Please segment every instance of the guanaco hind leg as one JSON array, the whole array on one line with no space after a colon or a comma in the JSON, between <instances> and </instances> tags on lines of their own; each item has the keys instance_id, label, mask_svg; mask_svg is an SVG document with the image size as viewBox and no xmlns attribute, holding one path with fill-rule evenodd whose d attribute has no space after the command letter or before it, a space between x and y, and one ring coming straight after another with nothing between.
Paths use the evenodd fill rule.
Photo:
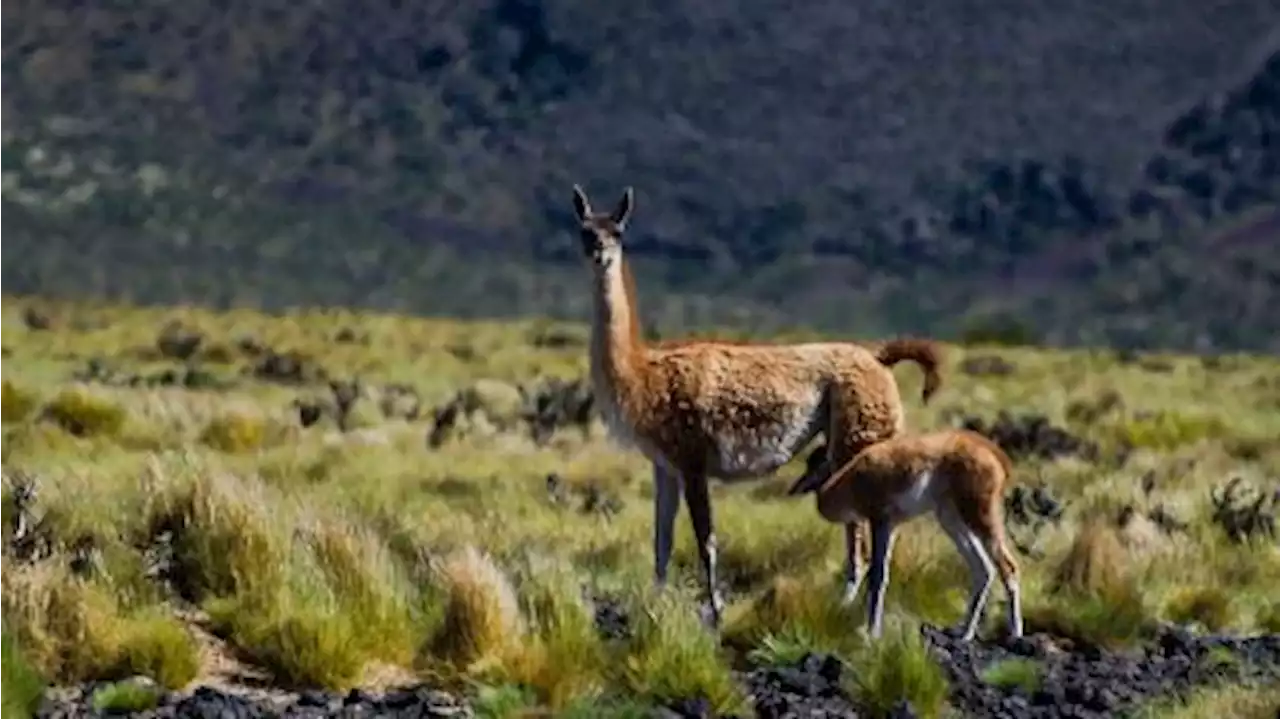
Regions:
<instances>
[{"instance_id":1,"label":"guanaco hind leg","mask_svg":"<svg viewBox=\"0 0 1280 719\"><path fill-rule=\"evenodd\" d=\"M941 507L937 513L941 525L963 557L969 569L971 578L971 592L967 612L960 629L961 640L970 641L975 636L988 598L995 571L993 564L980 540L952 507Z\"/></svg>"},{"instance_id":2,"label":"guanaco hind leg","mask_svg":"<svg viewBox=\"0 0 1280 719\"><path fill-rule=\"evenodd\" d=\"M1019 568L1009 548L1009 544L1004 531L1003 518L996 515L992 524L979 527L975 533L989 556L994 562L1006 594L1009 633L1011 637L1021 637L1023 632L1019 572Z\"/></svg>"},{"instance_id":3,"label":"guanaco hind leg","mask_svg":"<svg viewBox=\"0 0 1280 719\"><path fill-rule=\"evenodd\" d=\"M703 572L710 612L710 622L714 627L719 625L724 606L724 601L718 589L717 555L717 543L714 535L713 518L706 475L683 474L685 500L689 510Z\"/></svg>"}]
</instances>

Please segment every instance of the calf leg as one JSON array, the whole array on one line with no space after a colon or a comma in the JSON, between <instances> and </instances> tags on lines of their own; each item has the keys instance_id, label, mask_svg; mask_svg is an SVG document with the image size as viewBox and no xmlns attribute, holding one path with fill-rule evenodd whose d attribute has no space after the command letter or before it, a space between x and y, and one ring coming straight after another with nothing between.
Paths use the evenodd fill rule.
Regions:
<instances>
[{"instance_id":1,"label":"calf leg","mask_svg":"<svg viewBox=\"0 0 1280 719\"><path fill-rule=\"evenodd\" d=\"M884 518L870 521L871 539L871 557L870 580L867 605L869 634L873 638L879 638L882 632L884 600L889 578L889 564L894 536L892 523Z\"/></svg>"},{"instance_id":2,"label":"calf leg","mask_svg":"<svg viewBox=\"0 0 1280 719\"><path fill-rule=\"evenodd\" d=\"M960 638L965 641L971 641L976 634L989 594L995 571L991 560L979 539L953 508L948 507L938 511L938 517L943 528L964 558L969 569L971 578L971 592L966 615L960 629Z\"/></svg>"},{"instance_id":3,"label":"calf leg","mask_svg":"<svg viewBox=\"0 0 1280 719\"><path fill-rule=\"evenodd\" d=\"M994 562L1006 594L1009 632L1011 637L1021 637L1023 632L1023 624L1020 595L1019 567L1009 548L1002 518L997 516L995 524L979 528L976 533L988 555Z\"/></svg>"},{"instance_id":4,"label":"calf leg","mask_svg":"<svg viewBox=\"0 0 1280 719\"><path fill-rule=\"evenodd\" d=\"M846 563L845 584L843 603L847 605L855 601L865 574L864 569L864 544L866 536L861 519L845 524Z\"/></svg>"}]
</instances>

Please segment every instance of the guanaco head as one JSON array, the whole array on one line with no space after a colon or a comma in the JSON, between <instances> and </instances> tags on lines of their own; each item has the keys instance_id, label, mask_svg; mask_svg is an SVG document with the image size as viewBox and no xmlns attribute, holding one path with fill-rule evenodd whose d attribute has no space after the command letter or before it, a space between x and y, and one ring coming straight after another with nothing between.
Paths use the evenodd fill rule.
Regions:
<instances>
[{"instance_id":1,"label":"guanaco head","mask_svg":"<svg viewBox=\"0 0 1280 719\"><path fill-rule=\"evenodd\" d=\"M580 224L579 234L584 256L596 267L603 269L610 267L621 257L623 236L634 205L634 193L631 187L626 188L616 208L609 214L597 214L593 212L589 200L581 187L575 184L573 188L575 213Z\"/></svg>"},{"instance_id":2,"label":"guanaco head","mask_svg":"<svg viewBox=\"0 0 1280 719\"><path fill-rule=\"evenodd\" d=\"M787 495L796 495L816 491L832 476L828 463L827 445L824 443L815 448L807 457L805 471L800 478L795 481L788 490Z\"/></svg>"}]
</instances>

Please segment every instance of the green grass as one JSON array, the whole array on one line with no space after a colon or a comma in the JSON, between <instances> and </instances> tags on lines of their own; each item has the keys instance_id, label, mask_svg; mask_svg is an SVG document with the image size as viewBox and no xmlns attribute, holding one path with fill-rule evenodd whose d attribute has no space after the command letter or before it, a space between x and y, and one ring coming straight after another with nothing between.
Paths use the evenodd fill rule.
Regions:
<instances>
[{"instance_id":1,"label":"green grass","mask_svg":"<svg viewBox=\"0 0 1280 719\"><path fill-rule=\"evenodd\" d=\"M155 708L161 697L156 688L136 682L122 681L98 688L91 697L91 704L97 712L140 712Z\"/></svg>"},{"instance_id":2,"label":"green grass","mask_svg":"<svg viewBox=\"0 0 1280 719\"><path fill-rule=\"evenodd\" d=\"M7 632L0 636L0 665L2 665L3 685L0 695L0 706L5 717L24 719L33 715L39 706L45 686L44 680L39 673L23 655L12 635Z\"/></svg>"},{"instance_id":3,"label":"green grass","mask_svg":"<svg viewBox=\"0 0 1280 719\"><path fill-rule=\"evenodd\" d=\"M905 621L889 622L880 641L869 643L854 656L849 693L875 716L887 714L901 701L908 700L919 716L931 719L942 715L948 690L948 684L942 669L929 655L916 626Z\"/></svg>"},{"instance_id":4,"label":"green grass","mask_svg":"<svg viewBox=\"0 0 1280 719\"><path fill-rule=\"evenodd\" d=\"M1153 702L1127 715L1125 719L1220 719L1228 716L1234 719L1273 719L1280 710L1280 687L1273 684L1269 685L1246 684L1246 685L1211 687L1198 690L1185 697L1174 697Z\"/></svg>"},{"instance_id":5,"label":"green grass","mask_svg":"<svg viewBox=\"0 0 1280 719\"><path fill-rule=\"evenodd\" d=\"M15 516L10 482L30 476L39 488L32 517L51 555L34 562L4 557L4 635L22 649L20 660L6 648L6 694L19 660L53 684L146 675L166 687L186 686L205 670L189 617L174 615L168 590L191 603L238 657L288 685L329 687L378 686L386 675L488 692L485 712L549 711L568 716L630 716L655 702L701 695L722 711L740 710L745 700L731 670L750 664L790 664L809 652L833 652L861 671L853 693L881 709L907 695L920 712L941 712L943 692L911 629L922 621L952 625L962 617L968 581L962 560L928 519L903 526L896 544L887 604L899 627L877 648L862 640L863 608L840 605L841 530L818 519L811 502L782 496L799 463L766 480L713 488L723 580L733 589L720 638L703 630L692 598L699 582L688 520L678 523L671 592L651 593L651 485L645 460L606 441L601 425L562 428L543 447L533 444L516 403L522 385L584 376L588 365L580 327L535 321L469 323L316 309L279 314L76 305L57 306L54 330L29 331L20 319L24 300L6 297L3 310L4 380L3 452L6 528ZM1192 357L1167 357L1159 372L1099 351L990 346L950 349L945 388L928 407L918 404L919 376L912 367L897 371L912 428L947 426L955 413L1037 412L1104 447L1135 446L1126 464L1077 458L1018 461L1015 481L1042 483L1070 505L1062 521L1035 537L1040 558L1020 556L1028 627L1109 646L1132 644L1160 620L1191 622L1224 631L1275 631L1280 615L1272 590L1280 581L1280 548L1264 542L1233 545L1211 521L1210 490L1235 475L1257 482L1280 473L1280 448L1258 438L1280 436L1280 360L1237 356L1210 367ZM295 385L256 378L246 340L314 358L332 380L359 378L371 394L355 404L360 418L344 433L330 420L302 429L294 401L330 396L321 379ZM181 369L155 352L157 334L171 318L206 335L196 365L225 381L217 387L75 382L72 375L98 356L124 377ZM591 595L621 597L632 620L628 639L603 639L594 631ZM471 400L474 415L437 449L426 447L434 407L458 396ZM376 393L391 382L409 384L423 402L420 417L383 416ZM1141 516L1158 503L1188 524L1187 532L1165 535L1147 521L1116 522L1126 504ZM1017 368L1007 377L970 377L957 368L966 356L998 354ZM77 545L95 547L93 569L72 572ZM999 587L993 591L987 630L1005 621ZM616 499L615 512L584 511L588 495ZM560 476L561 499L546 494L549 473ZM152 564L167 550L163 586ZM1140 488L1147 472L1157 478L1150 498ZM336 341L346 327L369 340ZM545 341L553 329L570 340Z\"/></svg>"},{"instance_id":6,"label":"green grass","mask_svg":"<svg viewBox=\"0 0 1280 719\"><path fill-rule=\"evenodd\" d=\"M979 677L983 682L1005 689L1017 688L1028 694L1037 690L1041 684L1043 669L1039 662L1029 659L1017 658L998 661L988 666L981 671Z\"/></svg>"}]
</instances>

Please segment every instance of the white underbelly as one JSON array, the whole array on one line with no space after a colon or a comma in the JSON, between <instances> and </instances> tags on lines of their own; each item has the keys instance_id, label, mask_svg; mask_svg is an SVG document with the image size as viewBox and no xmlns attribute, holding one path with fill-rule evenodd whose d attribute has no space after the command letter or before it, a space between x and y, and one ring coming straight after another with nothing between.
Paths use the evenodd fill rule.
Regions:
<instances>
[{"instance_id":1,"label":"white underbelly","mask_svg":"<svg viewBox=\"0 0 1280 719\"><path fill-rule=\"evenodd\" d=\"M932 511L936 504L935 481L935 474L931 471L925 471L918 475L912 483L904 490L894 495L890 500L890 504L898 515L903 518L914 517Z\"/></svg>"},{"instance_id":2,"label":"white underbelly","mask_svg":"<svg viewBox=\"0 0 1280 719\"><path fill-rule=\"evenodd\" d=\"M767 435L748 438L725 438L716 443L716 449L708 459L708 475L728 480L760 477L774 472L790 461L796 454L814 435L816 431L812 426L802 425L780 429Z\"/></svg>"}]
</instances>

